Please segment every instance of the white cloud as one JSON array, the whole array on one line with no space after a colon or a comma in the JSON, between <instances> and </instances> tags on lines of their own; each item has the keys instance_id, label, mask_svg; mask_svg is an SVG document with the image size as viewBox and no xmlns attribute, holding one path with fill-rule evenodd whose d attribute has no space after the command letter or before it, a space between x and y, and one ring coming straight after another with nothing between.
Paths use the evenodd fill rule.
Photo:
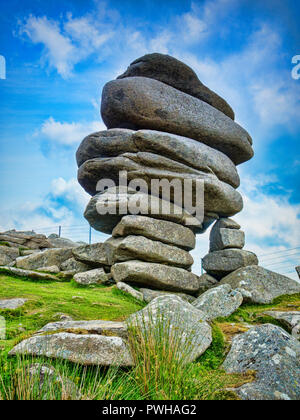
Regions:
<instances>
[{"instance_id":1,"label":"white cloud","mask_svg":"<svg viewBox=\"0 0 300 420\"><path fill-rule=\"evenodd\" d=\"M64 145L70 146L71 145L77 144L82 141L84 137L85 137L91 133L107 129L101 121L94 121L86 123L78 123L74 122L70 123L56 121L51 117L44 122L39 130L35 134L35 136L44 136L47 140Z\"/></svg>"},{"instance_id":2,"label":"white cloud","mask_svg":"<svg viewBox=\"0 0 300 420\"><path fill-rule=\"evenodd\" d=\"M51 184L51 190L50 194L55 198L63 197L63 198L71 203L75 206L77 205L80 209L84 209L89 201L90 197L83 189L78 183L77 179L73 178L67 181L61 177L60 178L54 179Z\"/></svg>"}]
</instances>

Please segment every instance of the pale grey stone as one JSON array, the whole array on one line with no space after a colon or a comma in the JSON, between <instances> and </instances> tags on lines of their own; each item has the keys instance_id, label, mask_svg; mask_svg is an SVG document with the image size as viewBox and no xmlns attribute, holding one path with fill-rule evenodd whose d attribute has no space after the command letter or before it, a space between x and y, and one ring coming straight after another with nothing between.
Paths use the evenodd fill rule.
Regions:
<instances>
[{"instance_id":1,"label":"pale grey stone","mask_svg":"<svg viewBox=\"0 0 300 420\"><path fill-rule=\"evenodd\" d=\"M162 290L189 293L196 293L199 289L199 278L194 274L184 269L161 264L144 262L135 260L137 261L129 261L115 264L112 268L112 275L117 284L119 281L132 283L138 285L148 286Z\"/></svg>"},{"instance_id":2,"label":"pale grey stone","mask_svg":"<svg viewBox=\"0 0 300 420\"><path fill-rule=\"evenodd\" d=\"M122 291L132 296L136 299L142 301L144 300L143 294L135 289L129 285L123 282L118 282L116 285L117 288Z\"/></svg>"},{"instance_id":3,"label":"pale grey stone","mask_svg":"<svg viewBox=\"0 0 300 420\"><path fill-rule=\"evenodd\" d=\"M209 274L218 279L220 279L224 277L230 273L242 267L254 265L258 265L258 259L256 255L252 252L238 249L227 249L220 251L215 251L208 254L204 257L202 261L204 270Z\"/></svg>"},{"instance_id":4,"label":"pale grey stone","mask_svg":"<svg viewBox=\"0 0 300 420\"><path fill-rule=\"evenodd\" d=\"M243 297L241 293L236 290L232 290L228 283L209 290L204 293L191 304L206 314L208 320L212 320L219 317L226 317L230 315L236 311L240 307L243 302Z\"/></svg>"},{"instance_id":5,"label":"pale grey stone","mask_svg":"<svg viewBox=\"0 0 300 420\"><path fill-rule=\"evenodd\" d=\"M191 229L169 221L154 219L155 218L139 215L129 215L123 217L119 224L114 229L112 233L112 237L117 237L131 235L140 235L147 238L165 243L170 245L174 245L183 249L190 250L195 248L195 235Z\"/></svg>"},{"instance_id":6,"label":"pale grey stone","mask_svg":"<svg viewBox=\"0 0 300 420\"><path fill-rule=\"evenodd\" d=\"M225 249L232 248L242 249L245 244L245 233L241 230L225 228L216 229L212 228L210 235L210 252L217 251Z\"/></svg>"},{"instance_id":7,"label":"pale grey stone","mask_svg":"<svg viewBox=\"0 0 300 420\"><path fill-rule=\"evenodd\" d=\"M118 366L133 366L133 361L127 345L121 337L112 337L93 334L75 334L62 332L61 333L46 335L37 335L27 339L16 345L9 353L9 355L30 355L38 357L42 356L44 357L67 360L74 363L78 363L83 365Z\"/></svg>"},{"instance_id":8,"label":"pale grey stone","mask_svg":"<svg viewBox=\"0 0 300 420\"><path fill-rule=\"evenodd\" d=\"M92 267L103 267L108 265L106 254L103 243L96 243L89 245L83 245L72 250L74 258L78 261Z\"/></svg>"},{"instance_id":9,"label":"pale grey stone","mask_svg":"<svg viewBox=\"0 0 300 420\"><path fill-rule=\"evenodd\" d=\"M27 270L36 270L42 267L49 267L55 265L59 267L65 261L72 257L72 250L68 248L57 248L53 249L48 249L38 253L35 253L31 255L17 258L16 263L16 267Z\"/></svg>"},{"instance_id":10,"label":"pale grey stone","mask_svg":"<svg viewBox=\"0 0 300 420\"><path fill-rule=\"evenodd\" d=\"M294 280L280 274L271 271L259 266L254 265L239 269L230 274L222 279L220 283L223 284L228 284L234 289L238 289L242 294L244 298L244 301L253 303L264 304L270 303L277 297L284 295L290 295L300 293L300 284Z\"/></svg>"},{"instance_id":11,"label":"pale grey stone","mask_svg":"<svg viewBox=\"0 0 300 420\"><path fill-rule=\"evenodd\" d=\"M233 340L231 349L223 365L227 373L242 373L252 370L256 371L256 378L255 382L246 384L236 390L239 396L244 400L300 400L300 343L281 328L270 324L255 327L243 334L236 336Z\"/></svg>"},{"instance_id":12,"label":"pale grey stone","mask_svg":"<svg viewBox=\"0 0 300 420\"><path fill-rule=\"evenodd\" d=\"M0 272L6 273L14 276L21 277L29 278L35 280L42 280L57 281L57 277L51 274L28 270L19 269L14 267L4 266L5 267L0 267Z\"/></svg>"},{"instance_id":13,"label":"pale grey stone","mask_svg":"<svg viewBox=\"0 0 300 420\"><path fill-rule=\"evenodd\" d=\"M107 257L109 264L112 265L118 262L122 262L132 260L142 260L144 261L158 263L186 268L190 268L193 263L193 257L186 251L177 247L165 244L159 241L154 241L150 239L140 236L129 235L129 236L118 238L109 238L104 244Z\"/></svg>"},{"instance_id":14,"label":"pale grey stone","mask_svg":"<svg viewBox=\"0 0 300 420\"><path fill-rule=\"evenodd\" d=\"M172 295L158 296L148 304L147 307L132 315L127 320L127 324L131 327L136 327L146 334L155 334L155 329L162 328L164 338L172 340L174 347L174 357L186 363L191 362L199 357L210 345L212 341L212 333L211 328L206 321L205 314L177 296Z\"/></svg>"},{"instance_id":15,"label":"pale grey stone","mask_svg":"<svg viewBox=\"0 0 300 420\"><path fill-rule=\"evenodd\" d=\"M225 100L205 86L198 78L196 74L189 66L173 57L165 54L155 53L148 54L133 61L127 69L126 72L119 76L118 79L129 77L145 77L154 79L164 83L190 95L202 100L215 108L219 110L232 119L234 119L234 113L232 109Z\"/></svg>"},{"instance_id":16,"label":"pale grey stone","mask_svg":"<svg viewBox=\"0 0 300 420\"><path fill-rule=\"evenodd\" d=\"M103 268L99 268L91 270L88 271L75 274L73 278L76 283L84 285L99 284L107 284L108 282L108 277Z\"/></svg>"},{"instance_id":17,"label":"pale grey stone","mask_svg":"<svg viewBox=\"0 0 300 420\"><path fill-rule=\"evenodd\" d=\"M285 312L270 310L272 311L268 311L264 312L264 314L273 318L279 321L287 328L294 338L299 339L300 339L300 311L283 311Z\"/></svg>"},{"instance_id":18,"label":"pale grey stone","mask_svg":"<svg viewBox=\"0 0 300 420\"><path fill-rule=\"evenodd\" d=\"M26 303L28 299L18 298L13 298L11 299L1 299L0 302L0 309L16 309L22 306Z\"/></svg>"},{"instance_id":19,"label":"pale grey stone","mask_svg":"<svg viewBox=\"0 0 300 420\"><path fill-rule=\"evenodd\" d=\"M5 266L13 264L15 261L20 255L19 249L17 248L5 246L0 246L0 266Z\"/></svg>"},{"instance_id":20,"label":"pale grey stone","mask_svg":"<svg viewBox=\"0 0 300 420\"><path fill-rule=\"evenodd\" d=\"M215 109L206 103L156 80L140 77L131 77L110 82L105 85L102 93L101 114L104 122L108 128L126 128L160 130L192 138L208 145L224 153L236 164L242 163L252 158L253 154L251 137L246 131L221 112Z\"/></svg>"},{"instance_id":21,"label":"pale grey stone","mask_svg":"<svg viewBox=\"0 0 300 420\"><path fill-rule=\"evenodd\" d=\"M195 297L184 293L165 291L148 289L146 288L141 288L140 291L143 295L143 298L145 302L149 303L156 298L156 297L161 296L172 294L179 297L183 300L188 302L191 303L196 299Z\"/></svg>"},{"instance_id":22,"label":"pale grey stone","mask_svg":"<svg viewBox=\"0 0 300 420\"><path fill-rule=\"evenodd\" d=\"M121 322L98 320L93 320L89 321L81 320L77 321L71 320L62 320L58 322L53 322L49 323L37 332L37 334L42 334L50 332L67 332L77 334L75 333L93 334L107 336L117 336L126 339L127 337L127 328L125 322Z\"/></svg>"}]
</instances>

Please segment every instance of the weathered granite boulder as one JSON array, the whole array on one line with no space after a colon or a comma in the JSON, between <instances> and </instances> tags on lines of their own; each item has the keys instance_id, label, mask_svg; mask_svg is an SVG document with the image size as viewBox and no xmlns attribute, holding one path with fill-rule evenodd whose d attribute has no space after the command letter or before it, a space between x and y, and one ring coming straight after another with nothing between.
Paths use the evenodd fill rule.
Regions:
<instances>
[{"instance_id":1,"label":"weathered granite boulder","mask_svg":"<svg viewBox=\"0 0 300 420\"><path fill-rule=\"evenodd\" d=\"M287 328L294 338L299 339L300 339L300 311L288 311L284 312L280 311L276 311L270 310L272 311L267 311L262 314L264 314L273 318L278 321L279 321Z\"/></svg>"},{"instance_id":2,"label":"weathered granite boulder","mask_svg":"<svg viewBox=\"0 0 300 420\"><path fill-rule=\"evenodd\" d=\"M149 239L162 242L171 245L177 246L186 250L190 250L195 248L195 235L191 229L172 222L161 220L139 215L129 215L123 217L119 224L114 229L112 233L112 237L123 237L129 235L140 235Z\"/></svg>"},{"instance_id":3,"label":"weathered granite boulder","mask_svg":"<svg viewBox=\"0 0 300 420\"><path fill-rule=\"evenodd\" d=\"M191 304L206 314L208 320L212 320L219 317L226 317L230 315L236 311L240 307L243 302L243 297L241 293L236 290L232 290L228 283L209 290L204 293Z\"/></svg>"},{"instance_id":4,"label":"weathered granite boulder","mask_svg":"<svg viewBox=\"0 0 300 420\"><path fill-rule=\"evenodd\" d=\"M224 369L229 373L242 373L251 370L255 370L257 374L256 381L244 385L235 391L242 400L300 400L300 343L279 327L268 324L255 327L243 334L236 336L233 340L232 347L223 365Z\"/></svg>"},{"instance_id":5,"label":"weathered granite boulder","mask_svg":"<svg viewBox=\"0 0 300 420\"><path fill-rule=\"evenodd\" d=\"M140 291L141 292L143 296L143 300L148 303L149 303L157 297L159 296L163 296L171 294L179 297L183 300L188 302L191 303L196 299L195 297L184 293L165 291L148 289L146 288L141 288Z\"/></svg>"},{"instance_id":6,"label":"weathered granite boulder","mask_svg":"<svg viewBox=\"0 0 300 420\"><path fill-rule=\"evenodd\" d=\"M283 295L290 295L300 293L300 284L294 280L287 277L271 271L259 266L254 265L243 268L237 270L222 279L221 284L229 284L234 289L238 289L242 294L244 298L244 301L253 303L264 304L270 303L277 297Z\"/></svg>"},{"instance_id":7,"label":"weathered granite boulder","mask_svg":"<svg viewBox=\"0 0 300 420\"><path fill-rule=\"evenodd\" d=\"M54 322L46 324L43 328L38 331L37 334L51 333L56 332L66 332L70 333L79 334L84 332L84 334L93 334L107 336L114 336L123 338L127 340L127 327L125 323L121 322L98 320L93 320L89 321L81 320L83 321L65 320L67 321Z\"/></svg>"},{"instance_id":8,"label":"weathered granite boulder","mask_svg":"<svg viewBox=\"0 0 300 420\"><path fill-rule=\"evenodd\" d=\"M91 134L83 140L77 152L77 161L79 167L88 160L96 158L114 157L127 153L147 152L157 154L164 157L183 164L194 169L208 173L213 173L222 181L236 188L240 185L240 179L236 168L233 162L223 153L204 144L192 139L164 132L149 130L140 130L136 131L124 129L112 129Z\"/></svg>"},{"instance_id":9,"label":"weathered granite boulder","mask_svg":"<svg viewBox=\"0 0 300 420\"><path fill-rule=\"evenodd\" d=\"M212 228L212 230L219 230L223 228L230 229L235 229L239 230L241 227L239 224L232 219L228 218L220 218L220 219L216 221L216 222Z\"/></svg>"},{"instance_id":10,"label":"weathered granite boulder","mask_svg":"<svg viewBox=\"0 0 300 420\"><path fill-rule=\"evenodd\" d=\"M234 119L234 113L232 109L225 100L205 86L198 78L195 72L188 66L182 62L168 55L157 53L145 55L132 62L126 71L126 72L119 76L118 79L129 77L145 77L154 79L162 82L199 99L209 104L219 110L232 119Z\"/></svg>"},{"instance_id":11,"label":"weathered granite boulder","mask_svg":"<svg viewBox=\"0 0 300 420\"><path fill-rule=\"evenodd\" d=\"M137 203L141 214L148 215L156 219L166 220L187 226L199 233L205 231L209 225L213 222L214 218L203 218L197 219L196 215L192 215L180 207L166 201L156 198L157 208L153 208L151 204L153 196L139 192L137 193L127 188L117 187L112 187L101 193L96 194L90 201L85 211L84 216L93 228L104 233L111 234L116 225L121 221L122 217L128 213L128 205ZM75 252L75 259L78 252L78 247ZM101 214L99 211L99 204L101 207Z\"/></svg>"},{"instance_id":12,"label":"weathered granite boulder","mask_svg":"<svg viewBox=\"0 0 300 420\"><path fill-rule=\"evenodd\" d=\"M107 336L92 334L75 334L62 332L61 333L46 335L37 335L27 339L16 345L9 353L9 355L24 355L41 356L51 358L58 358L85 365L93 365L108 366L112 365L119 366L133 366L133 361L126 343L121 337Z\"/></svg>"},{"instance_id":13,"label":"weathered granite boulder","mask_svg":"<svg viewBox=\"0 0 300 420\"><path fill-rule=\"evenodd\" d=\"M236 229L221 228L219 229L212 229L210 235L210 252L233 248L242 249L245 244L245 236L244 232Z\"/></svg>"},{"instance_id":14,"label":"weathered granite boulder","mask_svg":"<svg viewBox=\"0 0 300 420\"><path fill-rule=\"evenodd\" d=\"M0 266L5 266L13 264L15 261L20 255L19 249L17 248L5 246L0 246Z\"/></svg>"},{"instance_id":15,"label":"weathered granite boulder","mask_svg":"<svg viewBox=\"0 0 300 420\"><path fill-rule=\"evenodd\" d=\"M140 292L135 289L129 285L123 282L118 282L116 285L117 288L125 293L129 294L130 295L136 299L142 301L144 301L143 293Z\"/></svg>"},{"instance_id":16,"label":"weathered granite boulder","mask_svg":"<svg viewBox=\"0 0 300 420\"><path fill-rule=\"evenodd\" d=\"M1 299L0 302L0 309L16 309L22 306L26 303L28 299L18 298L14 298L12 299Z\"/></svg>"},{"instance_id":17,"label":"weathered granite boulder","mask_svg":"<svg viewBox=\"0 0 300 420\"><path fill-rule=\"evenodd\" d=\"M18 231L14 230L10 230L2 233L0 233L0 242L7 242L10 246L15 247L20 247L32 249L43 249L52 247L51 243L48 241L45 235L37 234L33 231L29 232Z\"/></svg>"},{"instance_id":18,"label":"weathered granite boulder","mask_svg":"<svg viewBox=\"0 0 300 420\"><path fill-rule=\"evenodd\" d=\"M252 139L246 131L221 112L215 109L206 103L158 81L142 77L130 77L109 82L104 87L102 94L101 114L104 122L108 128L125 128L158 130L189 137L208 145L226 154L236 165L249 160L253 156Z\"/></svg>"},{"instance_id":19,"label":"weathered granite boulder","mask_svg":"<svg viewBox=\"0 0 300 420\"><path fill-rule=\"evenodd\" d=\"M224 277L230 273L242 267L258 264L258 259L256 255L252 252L238 249L227 249L220 251L215 251L208 254L204 257L202 261L204 270L209 274L213 276L218 279L220 279Z\"/></svg>"},{"instance_id":20,"label":"weathered granite boulder","mask_svg":"<svg viewBox=\"0 0 300 420\"><path fill-rule=\"evenodd\" d=\"M132 260L141 260L149 262L153 262L180 267L185 268L190 268L194 261L192 256L186 251L177 247L165 244L159 241L154 241L150 239L140 236L129 235L129 236L118 238L109 238L104 244L109 264L112 265L118 262L122 262Z\"/></svg>"},{"instance_id":21,"label":"weathered granite boulder","mask_svg":"<svg viewBox=\"0 0 300 420\"><path fill-rule=\"evenodd\" d=\"M193 361L206 351L212 341L212 333L211 328L205 320L205 314L177 296L171 295L156 297L147 307L132 315L126 320L130 328L135 327L141 330L147 336L153 334L156 338L155 330L160 329L161 335L165 340L169 339L174 347L174 357L186 363Z\"/></svg>"},{"instance_id":22,"label":"weathered granite boulder","mask_svg":"<svg viewBox=\"0 0 300 420\"><path fill-rule=\"evenodd\" d=\"M109 283L109 279L103 268L97 268L95 269L75 274L73 278L76 283L83 285L101 284L105 284Z\"/></svg>"},{"instance_id":23,"label":"weathered granite boulder","mask_svg":"<svg viewBox=\"0 0 300 420\"><path fill-rule=\"evenodd\" d=\"M80 245L76 242L72 241L69 239L60 237L56 234L52 234L47 238L50 243L51 243L52 247L57 248L73 248L78 246Z\"/></svg>"},{"instance_id":24,"label":"weathered granite boulder","mask_svg":"<svg viewBox=\"0 0 300 420\"><path fill-rule=\"evenodd\" d=\"M108 265L106 254L103 243L97 243L89 245L85 245L72 249L72 253L75 260L92 267L103 267Z\"/></svg>"},{"instance_id":25,"label":"weathered granite boulder","mask_svg":"<svg viewBox=\"0 0 300 420\"><path fill-rule=\"evenodd\" d=\"M56 266L60 267L61 264L67 260L72 257L72 250L69 248L57 248L53 249L48 249L38 253L35 253L31 255L17 258L16 263L16 267L27 270L36 270L42 267L48 267L56 265Z\"/></svg>"},{"instance_id":26,"label":"weathered granite boulder","mask_svg":"<svg viewBox=\"0 0 300 420\"><path fill-rule=\"evenodd\" d=\"M53 275L48 273L44 273L30 270L26 270L8 266L2 266L4 267L0 267L0 273L5 273L13 275L19 277L29 278L35 280L57 281L57 277Z\"/></svg>"},{"instance_id":27,"label":"weathered granite boulder","mask_svg":"<svg viewBox=\"0 0 300 420\"><path fill-rule=\"evenodd\" d=\"M79 261L78 261L73 257L72 257L61 264L61 270L64 271L71 272L74 274L87 271L90 270L90 266Z\"/></svg>"},{"instance_id":28,"label":"weathered granite boulder","mask_svg":"<svg viewBox=\"0 0 300 420\"><path fill-rule=\"evenodd\" d=\"M210 275L206 273L203 273L199 278L199 293L200 295L206 291L218 285L219 283L219 281Z\"/></svg>"},{"instance_id":29,"label":"weathered granite boulder","mask_svg":"<svg viewBox=\"0 0 300 420\"><path fill-rule=\"evenodd\" d=\"M138 261L126 261L128 262L118 263L112 266L112 273L114 280L118 283L119 281L132 283L133 284L147 286L167 291L183 292L192 294L197 292L199 288L199 278L194 274L184 269L161 264Z\"/></svg>"},{"instance_id":30,"label":"weathered granite boulder","mask_svg":"<svg viewBox=\"0 0 300 420\"><path fill-rule=\"evenodd\" d=\"M109 158L97 158L86 161L78 170L78 180L81 185L89 194L93 195L97 193L97 187L100 180L110 179L118 186L120 171L126 171L128 183L137 179L143 180L145 185L146 193L150 192L155 195L152 186L154 180L165 180L178 184L178 188L170 190L170 200L181 207L184 197L183 190L184 182L191 182L191 203L194 207L202 198L197 195L197 186L203 184L204 190L204 200L203 204L205 212L213 212L221 216L231 216L241 211L243 207L243 202L240 193L228 184L221 181L212 173L207 173L190 168L185 165L160 156L156 154L144 152L139 152L134 154L128 153L115 157Z\"/></svg>"}]
</instances>

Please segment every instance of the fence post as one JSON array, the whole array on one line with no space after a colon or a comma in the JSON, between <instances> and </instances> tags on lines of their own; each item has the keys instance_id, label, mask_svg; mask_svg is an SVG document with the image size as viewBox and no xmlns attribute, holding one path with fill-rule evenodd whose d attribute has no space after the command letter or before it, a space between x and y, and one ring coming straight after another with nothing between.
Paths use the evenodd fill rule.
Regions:
<instances>
[{"instance_id":1,"label":"fence post","mask_svg":"<svg viewBox=\"0 0 300 420\"><path fill-rule=\"evenodd\" d=\"M61 236L61 232L62 228L63 227L59 226L59 233L58 234L60 238Z\"/></svg>"},{"instance_id":2,"label":"fence post","mask_svg":"<svg viewBox=\"0 0 300 420\"><path fill-rule=\"evenodd\" d=\"M90 225L89 230L89 243L91 246L92 236L92 229Z\"/></svg>"}]
</instances>

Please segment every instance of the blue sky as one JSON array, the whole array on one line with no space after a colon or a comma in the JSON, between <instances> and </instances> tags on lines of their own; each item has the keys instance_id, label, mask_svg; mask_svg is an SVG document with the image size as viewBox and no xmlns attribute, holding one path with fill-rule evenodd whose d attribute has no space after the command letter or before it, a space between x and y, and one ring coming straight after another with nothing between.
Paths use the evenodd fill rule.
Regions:
<instances>
[{"instance_id":1,"label":"blue sky","mask_svg":"<svg viewBox=\"0 0 300 420\"><path fill-rule=\"evenodd\" d=\"M160 0L114 0L108 1L92 0L54 1L34 0L1 2L0 54L6 58L7 78L0 81L0 180L0 231L12 228L36 230L50 234L59 224L65 226L65 235L86 239L86 225L82 213L88 198L76 181L75 152L82 138L89 133L105 128L99 114L101 91L104 84L124 71L131 61L149 52L168 53L184 61L194 69L202 81L226 99L235 111L237 121L249 131L254 140L255 158L238 168L242 181L240 190L244 197L245 209L236 217L247 234L247 248L264 255L300 246L300 156L299 152L300 116L300 81L292 78L292 57L300 54L299 1L217 0L210 1ZM197 249L194 253L196 266L207 249L207 234L199 237ZM277 268L285 273L300 260L300 253L295 249L293 258ZM101 239L101 234L93 237Z\"/></svg>"}]
</instances>

